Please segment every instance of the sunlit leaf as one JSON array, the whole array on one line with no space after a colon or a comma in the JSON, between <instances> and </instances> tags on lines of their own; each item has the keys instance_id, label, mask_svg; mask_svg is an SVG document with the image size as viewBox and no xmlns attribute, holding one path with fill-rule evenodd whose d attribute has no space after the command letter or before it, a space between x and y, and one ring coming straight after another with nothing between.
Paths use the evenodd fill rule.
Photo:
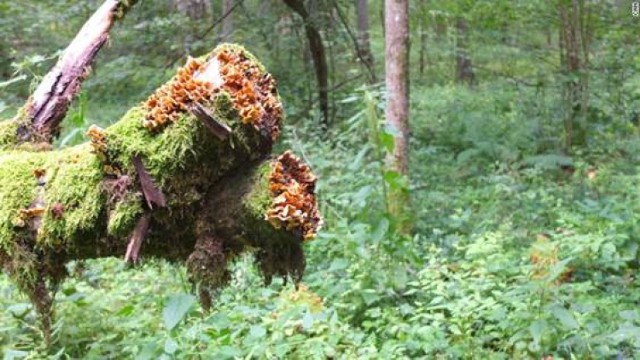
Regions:
<instances>
[{"instance_id":1,"label":"sunlit leaf","mask_svg":"<svg viewBox=\"0 0 640 360\"><path fill-rule=\"evenodd\" d=\"M172 330L185 316L189 310L196 300L194 296L189 294L178 294L170 297L168 302L165 306L163 310L163 318L165 326L168 330Z\"/></svg>"}]
</instances>

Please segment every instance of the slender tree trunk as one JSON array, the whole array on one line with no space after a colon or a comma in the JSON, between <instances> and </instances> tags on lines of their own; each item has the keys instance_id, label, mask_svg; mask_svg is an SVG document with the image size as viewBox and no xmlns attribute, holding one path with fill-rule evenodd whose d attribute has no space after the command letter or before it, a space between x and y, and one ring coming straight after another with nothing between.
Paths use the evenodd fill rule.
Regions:
<instances>
[{"instance_id":1,"label":"slender tree trunk","mask_svg":"<svg viewBox=\"0 0 640 360\"><path fill-rule=\"evenodd\" d=\"M325 47L319 29L305 7L303 0L284 0L285 4L291 8L295 12L300 15L304 22L305 31L313 61L318 85L318 90L320 109L322 117L322 124L326 129L329 125L330 119L328 91L328 68Z\"/></svg>"},{"instance_id":2,"label":"slender tree trunk","mask_svg":"<svg viewBox=\"0 0 640 360\"><path fill-rule=\"evenodd\" d=\"M360 58L367 62L366 66L369 68L373 68L374 61L370 46L369 23L369 15L368 0L357 0L357 18L358 40L358 50L360 53Z\"/></svg>"},{"instance_id":3,"label":"slender tree trunk","mask_svg":"<svg viewBox=\"0 0 640 360\"><path fill-rule=\"evenodd\" d=\"M589 59L590 28L588 20L589 14L583 0L560 0L558 10L560 21L560 39L561 63L563 87L563 94L566 110L564 122L565 138L564 144L566 153L570 153L573 145L583 145L586 141L586 116L589 100L589 73L587 67Z\"/></svg>"},{"instance_id":4,"label":"slender tree trunk","mask_svg":"<svg viewBox=\"0 0 640 360\"><path fill-rule=\"evenodd\" d=\"M234 28L233 23L233 13L229 13L222 21L221 42L232 42ZM222 13L227 14L231 9L234 5L236 0L223 0L223 4Z\"/></svg>"},{"instance_id":5,"label":"slender tree trunk","mask_svg":"<svg viewBox=\"0 0 640 360\"><path fill-rule=\"evenodd\" d=\"M476 82L475 75L468 49L468 24L466 19L459 17L456 21L457 36L456 57L456 78L458 82L465 82L471 86L473 86Z\"/></svg>"},{"instance_id":6,"label":"slender tree trunk","mask_svg":"<svg viewBox=\"0 0 640 360\"><path fill-rule=\"evenodd\" d=\"M409 172L409 114L408 91L409 39L408 0L385 0L385 79L387 96L386 117L388 124L396 130L394 154L391 159L391 168L407 179ZM400 220L400 230L404 232L410 231L410 222L407 216L408 212L409 196L408 190L391 187L389 202L389 211Z\"/></svg>"},{"instance_id":7,"label":"slender tree trunk","mask_svg":"<svg viewBox=\"0 0 640 360\"><path fill-rule=\"evenodd\" d=\"M435 35L441 40L446 37L447 31L447 22L445 17L441 15L435 13L434 18Z\"/></svg>"},{"instance_id":8,"label":"slender tree trunk","mask_svg":"<svg viewBox=\"0 0 640 360\"><path fill-rule=\"evenodd\" d=\"M426 66L426 53L428 29L427 24L427 13L425 7L425 1L420 2L420 18L419 22L420 40L419 66L420 77L423 77Z\"/></svg>"},{"instance_id":9,"label":"slender tree trunk","mask_svg":"<svg viewBox=\"0 0 640 360\"><path fill-rule=\"evenodd\" d=\"M196 21L207 19L211 14L211 4L209 0L174 0L174 4L176 9L195 22ZM183 54L187 54L191 53L191 47L195 40L193 31L186 31L183 35Z\"/></svg>"},{"instance_id":10,"label":"slender tree trunk","mask_svg":"<svg viewBox=\"0 0 640 360\"><path fill-rule=\"evenodd\" d=\"M198 20L207 18L211 13L211 4L210 0L174 0L177 10L183 13L190 18L194 20Z\"/></svg>"}]
</instances>

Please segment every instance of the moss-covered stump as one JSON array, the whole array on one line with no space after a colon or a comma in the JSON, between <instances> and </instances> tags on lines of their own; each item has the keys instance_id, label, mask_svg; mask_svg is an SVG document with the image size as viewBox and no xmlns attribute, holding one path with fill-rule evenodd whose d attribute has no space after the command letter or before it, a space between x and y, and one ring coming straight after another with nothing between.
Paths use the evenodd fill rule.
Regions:
<instances>
[{"instance_id":1,"label":"moss-covered stump","mask_svg":"<svg viewBox=\"0 0 640 360\"><path fill-rule=\"evenodd\" d=\"M313 186L315 180L305 165L288 153L273 161L267 161L271 148L279 133L283 114L274 81L254 57L238 45L222 45L200 59L190 59L171 81L161 87L143 104L132 109L118 122L106 129L92 127L88 133L91 142L60 151L32 151L43 148L36 143L20 144L20 116L10 122L0 123L0 209L0 264L30 298L41 316L46 338L49 332L53 291L65 275L65 265L69 260L123 255L135 262L139 253L174 260L187 260L194 281L199 284L206 306L208 290L223 285L228 277L226 266L239 252L256 249L258 262L267 280L275 274L300 279L304 262L300 244L313 236L320 225Z\"/></svg>"}]
</instances>

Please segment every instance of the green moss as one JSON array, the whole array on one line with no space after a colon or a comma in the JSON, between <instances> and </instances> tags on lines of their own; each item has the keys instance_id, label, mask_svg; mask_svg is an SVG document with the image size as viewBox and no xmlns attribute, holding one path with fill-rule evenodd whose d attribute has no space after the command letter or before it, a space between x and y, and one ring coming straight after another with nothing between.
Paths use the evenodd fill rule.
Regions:
<instances>
[{"instance_id":1,"label":"green moss","mask_svg":"<svg viewBox=\"0 0 640 360\"><path fill-rule=\"evenodd\" d=\"M4 121L0 122L0 151L8 147L8 146L15 145L17 141L17 131L19 126L18 122L11 120L7 120L9 121Z\"/></svg>"},{"instance_id":2,"label":"green moss","mask_svg":"<svg viewBox=\"0 0 640 360\"><path fill-rule=\"evenodd\" d=\"M43 187L46 210L36 238L36 246L51 247L76 239L84 232L94 228L105 201L101 186L103 175L100 162L89 150L87 144L65 150L53 152L35 152L14 151L2 153L0 157L0 225L0 244L7 252L11 252L11 244L28 231L26 226L15 226L20 210L28 208L36 199L38 192L38 180L34 173L38 168L46 171L46 183ZM64 207L64 215L59 218L53 214L52 207L61 203Z\"/></svg>"},{"instance_id":3,"label":"green moss","mask_svg":"<svg viewBox=\"0 0 640 360\"><path fill-rule=\"evenodd\" d=\"M251 214L253 219L264 223L265 216L268 210L272 205L273 201L269 191L269 175L271 171L271 166L269 162L264 162L257 170L254 175L254 182L256 185L252 187L251 191L247 194L243 200L243 203L247 214Z\"/></svg>"},{"instance_id":4,"label":"green moss","mask_svg":"<svg viewBox=\"0 0 640 360\"><path fill-rule=\"evenodd\" d=\"M116 237L123 237L129 235L130 230L135 227L136 221L143 212L142 203L142 196L138 193L128 193L123 200L118 202L113 210L109 214L109 218L107 228L109 234Z\"/></svg>"}]
</instances>

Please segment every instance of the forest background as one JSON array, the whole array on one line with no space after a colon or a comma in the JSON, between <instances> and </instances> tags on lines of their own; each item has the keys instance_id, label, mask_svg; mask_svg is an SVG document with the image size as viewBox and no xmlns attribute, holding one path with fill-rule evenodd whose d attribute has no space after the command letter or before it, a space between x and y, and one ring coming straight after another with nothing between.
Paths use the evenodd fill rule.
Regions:
<instances>
[{"instance_id":1,"label":"forest background","mask_svg":"<svg viewBox=\"0 0 640 360\"><path fill-rule=\"evenodd\" d=\"M56 147L81 143L90 124L109 125L167 80L189 55L200 55L224 40L241 43L258 56L277 80L288 118L279 149L290 148L308 162L319 177L318 192L326 226L316 240L306 245L307 271L300 289L279 282L264 288L248 257L235 263L233 284L218 294L214 310L204 314L191 294L183 266L149 258L139 268L129 269L117 258L69 264L75 275L60 287L53 345L44 347L32 307L4 275L0 275L0 347L5 359L36 358L320 358L635 358L640 350L638 256L640 221L639 176L640 156L640 49L637 38L640 21L632 1L534 0L530 1L342 0L141 0L112 31L109 45L100 52L92 72L69 111ZM0 2L0 118L12 117L100 1L28 0ZM385 71L393 57L385 54L385 35L408 33L407 55L400 83L390 83ZM385 5L407 10L407 28L385 28ZM387 99L406 100L408 117L391 118Z\"/></svg>"}]
</instances>

